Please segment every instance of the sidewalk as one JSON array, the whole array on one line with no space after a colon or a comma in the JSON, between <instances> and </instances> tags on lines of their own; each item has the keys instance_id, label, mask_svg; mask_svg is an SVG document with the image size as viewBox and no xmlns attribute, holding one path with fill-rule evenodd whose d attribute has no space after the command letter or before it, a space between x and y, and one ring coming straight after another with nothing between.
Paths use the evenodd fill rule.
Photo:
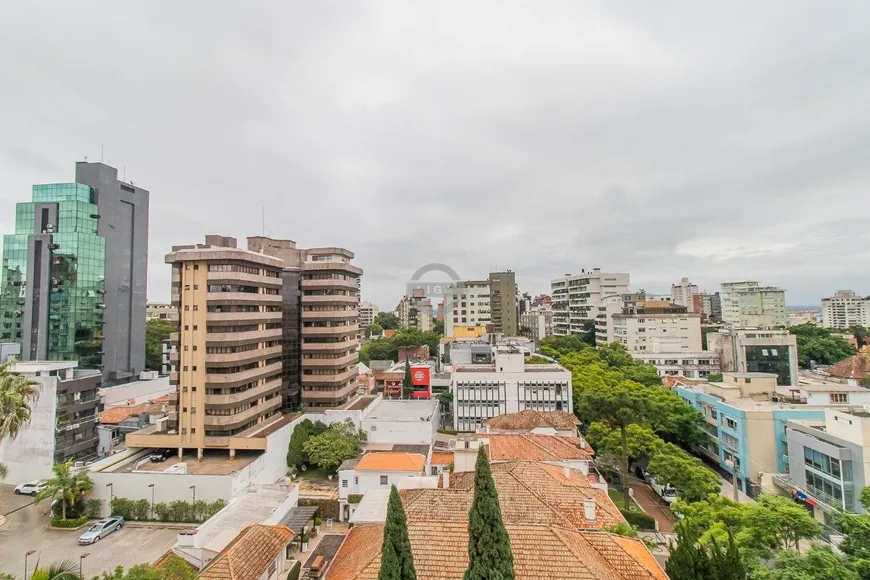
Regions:
<instances>
[{"instance_id":1,"label":"sidewalk","mask_svg":"<svg viewBox=\"0 0 870 580\"><path fill-rule=\"evenodd\" d=\"M667 507L662 505L659 497L645 484L633 484L629 486L633 491L635 500L647 514L654 518L658 525L658 531L662 533L673 533L674 525L677 519L674 515Z\"/></svg>"},{"instance_id":2,"label":"sidewalk","mask_svg":"<svg viewBox=\"0 0 870 580\"><path fill-rule=\"evenodd\" d=\"M722 479L720 477L721 489L721 495L733 500L733 487L730 480ZM754 503L756 502L741 490L738 489L738 503Z\"/></svg>"}]
</instances>

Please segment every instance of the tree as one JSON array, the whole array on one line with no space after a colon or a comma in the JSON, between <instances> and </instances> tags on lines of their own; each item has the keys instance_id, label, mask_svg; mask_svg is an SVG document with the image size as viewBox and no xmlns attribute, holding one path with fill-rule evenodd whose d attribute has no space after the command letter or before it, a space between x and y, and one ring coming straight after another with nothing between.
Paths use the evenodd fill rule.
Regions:
<instances>
[{"instance_id":1,"label":"tree","mask_svg":"<svg viewBox=\"0 0 870 580\"><path fill-rule=\"evenodd\" d=\"M402 399L411 399L413 396L413 384L411 374L410 363L406 358L405 363L405 367L402 388Z\"/></svg>"},{"instance_id":2,"label":"tree","mask_svg":"<svg viewBox=\"0 0 870 580\"><path fill-rule=\"evenodd\" d=\"M862 580L870 580L870 515L864 514L854 514L842 513L836 520L846 536L839 548L849 559ZM865 510L870 511L870 487L864 487L860 494L860 501Z\"/></svg>"},{"instance_id":3,"label":"tree","mask_svg":"<svg viewBox=\"0 0 870 580\"><path fill-rule=\"evenodd\" d=\"M37 562L31 576L31 580L80 580L78 563L71 559L65 560L53 563L47 568L40 567L39 562Z\"/></svg>"},{"instance_id":4,"label":"tree","mask_svg":"<svg viewBox=\"0 0 870 580\"><path fill-rule=\"evenodd\" d=\"M67 506L73 506L93 489L93 482L84 470L73 473L71 469L73 461L52 465L54 477L44 481L46 488L39 492L34 499L35 504L49 497L53 500L58 494L61 498L61 506L62 518L66 519Z\"/></svg>"},{"instance_id":5,"label":"tree","mask_svg":"<svg viewBox=\"0 0 870 580\"><path fill-rule=\"evenodd\" d=\"M748 575L732 533L728 533L728 538L727 545L724 549L713 537L709 549L712 578L719 580L745 580Z\"/></svg>"},{"instance_id":6,"label":"tree","mask_svg":"<svg viewBox=\"0 0 870 580\"><path fill-rule=\"evenodd\" d=\"M672 444L666 443L652 459L649 464L648 469L650 473L658 482L669 483L678 491L680 497L689 502L702 500L710 494L717 494L721 488L717 475L703 465L701 461Z\"/></svg>"},{"instance_id":7,"label":"tree","mask_svg":"<svg viewBox=\"0 0 870 580\"><path fill-rule=\"evenodd\" d=\"M399 319L394 313L390 312L379 312L374 319L374 323L377 324L384 329L399 329Z\"/></svg>"},{"instance_id":8,"label":"tree","mask_svg":"<svg viewBox=\"0 0 870 580\"><path fill-rule=\"evenodd\" d=\"M596 343L596 330L595 321L591 320L587 320L583 322L583 330L581 336L581 340L585 343L595 347Z\"/></svg>"},{"instance_id":9,"label":"tree","mask_svg":"<svg viewBox=\"0 0 870 580\"><path fill-rule=\"evenodd\" d=\"M713 383L714 382L723 382L724 378L722 373L710 373L707 378L709 382Z\"/></svg>"},{"instance_id":10,"label":"tree","mask_svg":"<svg viewBox=\"0 0 870 580\"><path fill-rule=\"evenodd\" d=\"M801 555L797 552L792 550L784 550L778 553L772 569L760 566L754 570L750 576L751 580L859 580L860 576L849 564L846 559L833 553L829 547L812 546L806 555Z\"/></svg>"},{"instance_id":11,"label":"tree","mask_svg":"<svg viewBox=\"0 0 870 580\"><path fill-rule=\"evenodd\" d=\"M14 440L20 431L28 425L31 419L33 408L40 394L37 383L21 375L12 374L10 371L12 363L0 364L0 443L5 439ZM8 468L0 462L0 481L8 476Z\"/></svg>"},{"instance_id":12,"label":"tree","mask_svg":"<svg viewBox=\"0 0 870 580\"><path fill-rule=\"evenodd\" d=\"M310 459L304 449L305 443L313 436L319 435L324 432L327 428L325 424L319 421L316 424L307 418L296 425L290 439L286 458L288 467L301 466L310 462Z\"/></svg>"},{"instance_id":13,"label":"tree","mask_svg":"<svg viewBox=\"0 0 870 580\"><path fill-rule=\"evenodd\" d=\"M361 445L366 439L365 431L357 430L352 420L348 418L345 422L331 424L328 429L319 435L313 435L303 444L303 450L308 456L311 462L328 471L335 470L343 461L358 456L361 450Z\"/></svg>"},{"instance_id":14,"label":"tree","mask_svg":"<svg viewBox=\"0 0 870 580\"><path fill-rule=\"evenodd\" d=\"M509 537L503 522L498 497L487 456L482 444L478 450L475 472L475 485L472 505L469 515L468 529L469 539L468 547L469 565L464 575L464 580L513 580L515 575Z\"/></svg>"},{"instance_id":15,"label":"tree","mask_svg":"<svg viewBox=\"0 0 870 580\"><path fill-rule=\"evenodd\" d=\"M416 580L416 574L408 531L406 517L402 503L395 485L392 485L388 502L382 549L382 554L387 555L386 559L382 556L381 567L378 575L379 580Z\"/></svg>"},{"instance_id":16,"label":"tree","mask_svg":"<svg viewBox=\"0 0 870 580\"><path fill-rule=\"evenodd\" d=\"M194 580L196 576L194 568L182 558L174 554L170 554L157 566L150 564L140 564L132 566L125 574L123 566L117 566L111 573L103 572L101 576L94 576L91 580Z\"/></svg>"},{"instance_id":17,"label":"tree","mask_svg":"<svg viewBox=\"0 0 870 580\"><path fill-rule=\"evenodd\" d=\"M162 366L162 343L169 339L171 333L178 331L178 325L174 322L162 319L152 319L147 321L146 325L145 346L146 351L145 364L146 368L152 370L161 370Z\"/></svg>"},{"instance_id":18,"label":"tree","mask_svg":"<svg viewBox=\"0 0 870 580\"><path fill-rule=\"evenodd\" d=\"M379 325L374 323L367 326L365 331L366 333L366 337L379 336L384 335L384 329Z\"/></svg>"},{"instance_id":19,"label":"tree","mask_svg":"<svg viewBox=\"0 0 870 580\"><path fill-rule=\"evenodd\" d=\"M436 333L441 336L445 335L444 334L444 322L441 320L433 319L432 327L432 331Z\"/></svg>"},{"instance_id":20,"label":"tree","mask_svg":"<svg viewBox=\"0 0 870 580\"><path fill-rule=\"evenodd\" d=\"M711 565L706 550L697 544L698 532L690 526L681 524L677 526L677 542L675 547L672 542L669 546L670 555L666 563L665 570L670 580L707 580L715 577L711 575Z\"/></svg>"},{"instance_id":21,"label":"tree","mask_svg":"<svg viewBox=\"0 0 870 580\"><path fill-rule=\"evenodd\" d=\"M856 353L856 349L840 337L833 334L831 330L808 323L794 326L789 329L790 333L797 336L798 360L800 368L811 368L811 363L831 365Z\"/></svg>"},{"instance_id":22,"label":"tree","mask_svg":"<svg viewBox=\"0 0 870 580\"><path fill-rule=\"evenodd\" d=\"M792 547L797 548L800 540L816 537L822 530L822 526L802 507L789 498L764 493L757 502L746 507L744 521L748 523L738 535L738 540L742 545L759 550L760 555L765 556L775 551Z\"/></svg>"}]
</instances>

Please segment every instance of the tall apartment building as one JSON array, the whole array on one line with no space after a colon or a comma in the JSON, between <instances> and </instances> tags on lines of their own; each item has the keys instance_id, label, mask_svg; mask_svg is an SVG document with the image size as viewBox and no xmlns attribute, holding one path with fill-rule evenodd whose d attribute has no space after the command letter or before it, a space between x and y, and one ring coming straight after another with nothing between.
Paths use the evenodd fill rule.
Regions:
<instances>
[{"instance_id":1,"label":"tall apartment building","mask_svg":"<svg viewBox=\"0 0 870 580\"><path fill-rule=\"evenodd\" d=\"M52 465L69 461L83 461L96 458L98 445L97 421L101 402L97 391L101 385L101 373L94 369L78 369L76 361L15 362L11 369L12 373L22 375L38 384L39 397L34 404L31 423L14 440L6 439L0 442L0 463L7 465L8 473L5 483L14 484L52 477Z\"/></svg>"},{"instance_id":2,"label":"tall apartment building","mask_svg":"<svg viewBox=\"0 0 870 580\"><path fill-rule=\"evenodd\" d=\"M779 386L792 386L798 384L797 337L786 330L777 330L754 328L724 328L716 332L707 334L708 349L719 354L722 372L757 372L777 374Z\"/></svg>"},{"instance_id":3,"label":"tall apartment building","mask_svg":"<svg viewBox=\"0 0 870 580\"><path fill-rule=\"evenodd\" d=\"M561 336L572 334L581 335L585 332L584 323L594 322L604 309L604 301L605 297L628 293L629 273L606 273L596 268L587 272L584 268L579 275L567 275L551 280L552 300L554 315L554 335Z\"/></svg>"},{"instance_id":4,"label":"tall apartment building","mask_svg":"<svg viewBox=\"0 0 870 580\"><path fill-rule=\"evenodd\" d=\"M517 318L518 314L517 286L514 272L510 271L494 272L489 274L491 322L492 326L492 332L509 336L516 336L518 332Z\"/></svg>"},{"instance_id":5,"label":"tall apartment building","mask_svg":"<svg viewBox=\"0 0 870 580\"><path fill-rule=\"evenodd\" d=\"M755 326L785 328L788 323L788 313L785 300L785 290L776 287L762 286L756 281L727 282L721 284L722 321L726 324L734 326Z\"/></svg>"},{"instance_id":6,"label":"tall apartment building","mask_svg":"<svg viewBox=\"0 0 870 580\"><path fill-rule=\"evenodd\" d=\"M543 307L535 307L520 315L520 324L521 330L527 330L530 337L537 342L545 338L553 335L553 313L552 309Z\"/></svg>"},{"instance_id":7,"label":"tall apartment building","mask_svg":"<svg viewBox=\"0 0 870 580\"><path fill-rule=\"evenodd\" d=\"M364 302L359 303L359 325L362 330L373 324L376 317L379 313L379 307L375 304L371 302Z\"/></svg>"},{"instance_id":8,"label":"tall apartment building","mask_svg":"<svg viewBox=\"0 0 870 580\"><path fill-rule=\"evenodd\" d=\"M694 296L699 294L697 285L691 283L687 277L683 277L679 284L675 284L671 286L671 301L675 304L687 307L689 312L698 312L695 308Z\"/></svg>"},{"instance_id":9,"label":"tall apartment building","mask_svg":"<svg viewBox=\"0 0 870 580\"><path fill-rule=\"evenodd\" d=\"M489 418L528 409L540 411L562 411L573 412L572 401L571 373L558 364L525 365L523 353L512 347L496 347L493 364L456 364L451 377L454 396L454 428L458 431L477 431Z\"/></svg>"},{"instance_id":10,"label":"tall apartment building","mask_svg":"<svg viewBox=\"0 0 870 580\"><path fill-rule=\"evenodd\" d=\"M415 289L412 296L403 296L396 308L395 313L399 321L400 327L413 328L425 332L431 331L433 324L433 308L431 300L425 296L423 289Z\"/></svg>"},{"instance_id":11,"label":"tall apartment building","mask_svg":"<svg viewBox=\"0 0 870 580\"><path fill-rule=\"evenodd\" d=\"M178 319L178 312L171 303L166 303L152 302L148 301L146 308L146 321L157 319L164 320L177 323Z\"/></svg>"},{"instance_id":12,"label":"tall apartment building","mask_svg":"<svg viewBox=\"0 0 870 580\"><path fill-rule=\"evenodd\" d=\"M687 307L666 302L647 302L637 302L633 307L624 308L622 313L613 315L615 340L624 344L630 353L664 353L697 352L701 350L700 314L688 312Z\"/></svg>"},{"instance_id":13,"label":"tall apartment building","mask_svg":"<svg viewBox=\"0 0 870 580\"><path fill-rule=\"evenodd\" d=\"M839 290L831 297L822 298L822 326L826 328L845 329L852 325L870 326L870 297L860 297L850 290Z\"/></svg>"},{"instance_id":14,"label":"tall apartment building","mask_svg":"<svg viewBox=\"0 0 870 580\"><path fill-rule=\"evenodd\" d=\"M250 237L248 241L248 249L277 257L283 261L282 273L284 364L284 410L298 409L300 403L310 407L335 407L346 403L356 392L358 353L359 309L359 291L362 269L352 264L354 253L344 248L332 247L300 249L293 240L278 240L262 237Z\"/></svg>"},{"instance_id":15,"label":"tall apartment building","mask_svg":"<svg viewBox=\"0 0 870 580\"><path fill-rule=\"evenodd\" d=\"M695 294L693 298L695 305L695 312L701 313L703 321L721 320L722 316L722 307L720 293L704 293Z\"/></svg>"},{"instance_id":16,"label":"tall apartment building","mask_svg":"<svg viewBox=\"0 0 870 580\"><path fill-rule=\"evenodd\" d=\"M15 233L4 237L0 306L3 324L0 341L21 342L23 360L77 361L82 368L100 369L105 387L127 382L144 370L149 191L117 179L117 170L101 163L78 162L74 182L32 186L32 201L16 204Z\"/></svg>"},{"instance_id":17,"label":"tall apartment building","mask_svg":"<svg viewBox=\"0 0 870 580\"><path fill-rule=\"evenodd\" d=\"M445 336L450 337L454 336L454 327L465 327L489 326L491 322L490 295L490 288L488 279L477 281L464 281L451 284L445 291L444 324L444 330Z\"/></svg>"}]
</instances>

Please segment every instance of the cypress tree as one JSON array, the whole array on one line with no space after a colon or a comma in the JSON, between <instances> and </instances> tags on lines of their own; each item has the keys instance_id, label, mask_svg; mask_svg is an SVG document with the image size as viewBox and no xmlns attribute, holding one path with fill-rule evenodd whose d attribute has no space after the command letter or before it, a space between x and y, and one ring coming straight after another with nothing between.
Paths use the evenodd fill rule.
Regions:
<instances>
[{"instance_id":1,"label":"cypress tree","mask_svg":"<svg viewBox=\"0 0 870 580\"><path fill-rule=\"evenodd\" d=\"M710 577L719 580L745 580L747 574L740 554L733 537L733 534L729 533L728 538L728 546L724 549L713 537L710 549L709 559L710 565Z\"/></svg>"},{"instance_id":2,"label":"cypress tree","mask_svg":"<svg viewBox=\"0 0 870 580\"><path fill-rule=\"evenodd\" d=\"M670 555L665 567L665 571L671 580L706 580L719 577L711 575L711 563L706 551L697 544L698 534L684 525L677 525L677 546L669 545Z\"/></svg>"},{"instance_id":3,"label":"cypress tree","mask_svg":"<svg viewBox=\"0 0 870 580\"><path fill-rule=\"evenodd\" d=\"M406 357L405 374L404 372L402 391L402 399L408 399L412 398L413 388L410 364L408 359Z\"/></svg>"},{"instance_id":4,"label":"cypress tree","mask_svg":"<svg viewBox=\"0 0 870 580\"><path fill-rule=\"evenodd\" d=\"M416 576L404 509L396 487L392 485L389 497L382 549L381 563L378 580L416 580Z\"/></svg>"},{"instance_id":5,"label":"cypress tree","mask_svg":"<svg viewBox=\"0 0 870 580\"><path fill-rule=\"evenodd\" d=\"M469 556L469 565L464 575L464 580L513 580L515 576L510 540L502 519L498 497L487 456L482 444L478 451L475 473L475 484L473 501L469 516L468 530L469 536L468 552Z\"/></svg>"}]
</instances>

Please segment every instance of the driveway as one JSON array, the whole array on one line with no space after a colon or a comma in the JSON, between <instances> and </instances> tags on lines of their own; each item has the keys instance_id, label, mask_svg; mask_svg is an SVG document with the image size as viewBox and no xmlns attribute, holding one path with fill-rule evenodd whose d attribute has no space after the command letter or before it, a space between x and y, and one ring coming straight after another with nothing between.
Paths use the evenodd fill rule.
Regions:
<instances>
[{"instance_id":1,"label":"driveway","mask_svg":"<svg viewBox=\"0 0 870 580\"><path fill-rule=\"evenodd\" d=\"M667 533L673 532L673 527L677 519L671 510L662 503L658 495L646 484L632 484L630 486L634 493L634 498L644 511L655 519L658 524L658 532Z\"/></svg>"},{"instance_id":2,"label":"driveway","mask_svg":"<svg viewBox=\"0 0 870 580\"><path fill-rule=\"evenodd\" d=\"M6 523L0 527L0 572L10 573L17 579L23 579L25 551L33 550L37 552L28 557L29 574L38 560L43 565L67 559L74 560L77 564L82 553L90 553L82 564L84 578L90 578L121 565L126 569L136 564L153 562L173 546L179 530L152 528L140 528L126 527L108 536L96 544L85 546L78 546L77 539L84 530L66 531L48 529L49 518L42 515L46 502L38 506L32 504L31 498L13 495L11 486L0 485L0 513L6 513Z\"/></svg>"}]
</instances>

